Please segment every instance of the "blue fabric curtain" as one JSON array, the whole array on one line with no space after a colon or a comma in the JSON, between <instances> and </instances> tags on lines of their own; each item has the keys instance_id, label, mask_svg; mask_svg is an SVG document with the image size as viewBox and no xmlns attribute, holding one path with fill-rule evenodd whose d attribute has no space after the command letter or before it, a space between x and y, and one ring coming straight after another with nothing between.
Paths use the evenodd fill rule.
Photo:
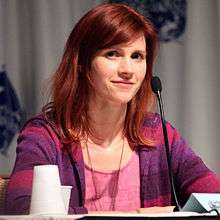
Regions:
<instances>
[{"instance_id":1,"label":"blue fabric curtain","mask_svg":"<svg viewBox=\"0 0 220 220\"><path fill-rule=\"evenodd\" d=\"M121 3L126 4L134 8L142 14L150 19L153 24L154 24L158 31L160 40L164 42L166 42L174 40L178 38L184 33L186 22L186 10L187 4L186 0L112 0L109 2L116 3Z\"/></svg>"},{"instance_id":2,"label":"blue fabric curtain","mask_svg":"<svg viewBox=\"0 0 220 220\"><path fill-rule=\"evenodd\" d=\"M21 125L22 119L24 115L23 111L22 111L17 97L12 85L11 84L8 78L5 70L0 71L0 153L5 154L6 156L8 147L13 137Z\"/></svg>"}]
</instances>

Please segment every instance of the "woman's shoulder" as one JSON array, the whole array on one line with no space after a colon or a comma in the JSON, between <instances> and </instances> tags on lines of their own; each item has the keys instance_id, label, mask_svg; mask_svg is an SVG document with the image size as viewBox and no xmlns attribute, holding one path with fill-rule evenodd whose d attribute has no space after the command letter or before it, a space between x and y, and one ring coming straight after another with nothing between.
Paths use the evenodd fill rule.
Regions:
<instances>
[{"instance_id":1,"label":"woman's shoulder","mask_svg":"<svg viewBox=\"0 0 220 220\"><path fill-rule=\"evenodd\" d=\"M154 139L157 143L161 143L161 145L164 141L162 125L161 117L158 113L154 113L150 112L146 114L144 118L143 123L142 129L145 137L149 138L154 141ZM166 125L169 142L172 142L173 138L179 134L178 130L172 126L172 124L168 121L166 121Z\"/></svg>"},{"instance_id":2,"label":"woman's shoulder","mask_svg":"<svg viewBox=\"0 0 220 220\"><path fill-rule=\"evenodd\" d=\"M24 124L21 130L22 130L27 127L33 126L36 127L40 127L47 124L48 123L44 115L42 114L44 113L40 113L36 115L29 118Z\"/></svg>"},{"instance_id":3,"label":"woman's shoulder","mask_svg":"<svg viewBox=\"0 0 220 220\"><path fill-rule=\"evenodd\" d=\"M55 125L54 121L51 116L48 116L43 113L40 113L36 115L31 117L25 122L20 131L21 132L26 129L30 128L41 129L46 129L51 128L55 130L56 129L56 125Z\"/></svg>"},{"instance_id":4,"label":"woman's shoulder","mask_svg":"<svg viewBox=\"0 0 220 220\"><path fill-rule=\"evenodd\" d=\"M161 123L161 119L159 114L157 113L149 112L145 114L143 122L143 127L145 128L154 129L158 129L156 128L160 127Z\"/></svg>"},{"instance_id":5,"label":"woman's shoulder","mask_svg":"<svg viewBox=\"0 0 220 220\"><path fill-rule=\"evenodd\" d=\"M19 133L19 137L24 136L34 136L37 138L49 139L53 139L58 141L57 128L55 124L52 119L46 116L45 115L44 113L40 113L36 115L27 120L22 127Z\"/></svg>"}]
</instances>

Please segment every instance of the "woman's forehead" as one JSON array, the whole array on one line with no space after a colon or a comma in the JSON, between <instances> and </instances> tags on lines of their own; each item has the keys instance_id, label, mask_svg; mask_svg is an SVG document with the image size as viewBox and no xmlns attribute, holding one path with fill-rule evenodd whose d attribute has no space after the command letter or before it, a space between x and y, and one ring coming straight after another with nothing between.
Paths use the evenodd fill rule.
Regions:
<instances>
[{"instance_id":1,"label":"woman's forehead","mask_svg":"<svg viewBox=\"0 0 220 220\"><path fill-rule=\"evenodd\" d=\"M101 49L106 49L114 47L128 47L133 45L134 44L144 44L142 45L146 46L146 40L144 34L140 33L142 34L139 34L135 36L134 36L130 39L127 41L121 42L117 44L112 44L112 45L110 44L104 48Z\"/></svg>"}]
</instances>

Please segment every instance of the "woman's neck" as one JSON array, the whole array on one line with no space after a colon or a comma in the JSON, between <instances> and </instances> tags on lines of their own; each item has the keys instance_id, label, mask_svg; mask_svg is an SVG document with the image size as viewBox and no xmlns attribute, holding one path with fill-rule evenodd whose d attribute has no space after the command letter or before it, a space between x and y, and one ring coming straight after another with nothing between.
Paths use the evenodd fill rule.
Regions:
<instances>
[{"instance_id":1,"label":"woman's neck","mask_svg":"<svg viewBox=\"0 0 220 220\"><path fill-rule=\"evenodd\" d=\"M112 145L113 143L118 141L122 139L123 135L124 125L127 107L127 105L126 104L122 105L111 105L108 103L100 102L98 103L90 103L89 106L89 111L90 125L92 129L93 134L90 138L91 141L103 147L108 147Z\"/></svg>"}]
</instances>

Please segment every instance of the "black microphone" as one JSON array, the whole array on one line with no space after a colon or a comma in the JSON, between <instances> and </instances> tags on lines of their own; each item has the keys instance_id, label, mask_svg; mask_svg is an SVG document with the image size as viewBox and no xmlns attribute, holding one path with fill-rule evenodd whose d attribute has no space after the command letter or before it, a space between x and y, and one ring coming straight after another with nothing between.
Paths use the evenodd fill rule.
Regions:
<instances>
[{"instance_id":1,"label":"black microphone","mask_svg":"<svg viewBox=\"0 0 220 220\"><path fill-rule=\"evenodd\" d=\"M176 206L175 211L179 211L181 210L181 206L179 204L176 192L173 175L172 169L171 158L171 154L170 154L168 138L167 131L166 127L164 114L163 105L161 94L162 88L161 82L159 78L160 77L154 76L151 80L151 86L152 90L157 96L160 110L160 114L162 123L163 132L165 147L166 151L167 163L168 167L169 179L171 187L171 195L174 200Z\"/></svg>"}]
</instances>

